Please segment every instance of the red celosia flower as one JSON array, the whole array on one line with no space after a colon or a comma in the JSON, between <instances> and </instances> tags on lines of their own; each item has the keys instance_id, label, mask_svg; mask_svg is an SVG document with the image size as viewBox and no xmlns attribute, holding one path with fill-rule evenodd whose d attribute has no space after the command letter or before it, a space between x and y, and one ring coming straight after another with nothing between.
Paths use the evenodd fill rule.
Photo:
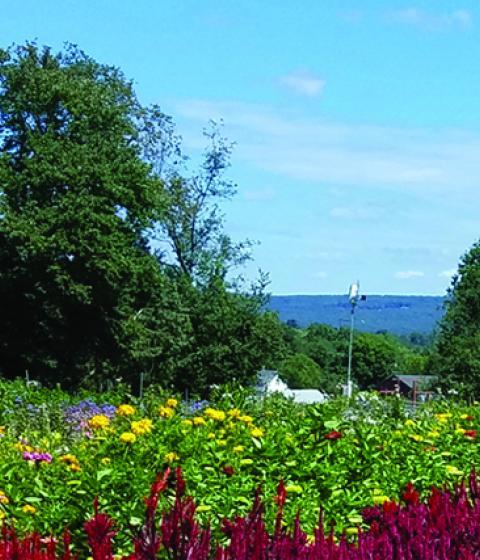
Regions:
<instances>
[{"instance_id":1,"label":"red celosia flower","mask_svg":"<svg viewBox=\"0 0 480 560\"><path fill-rule=\"evenodd\" d=\"M325 435L324 438L330 440L335 440L339 439L343 437L341 433L337 431L331 431L331 432Z\"/></svg>"},{"instance_id":2,"label":"red celosia flower","mask_svg":"<svg viewBox=\"0 0 480 560\"><path fill-rule=\"evenodd\" d=\"M406 486L406 488L402 495L402 498L407 504L414 505L418 504L419 500L419 494L415 489L412 483L410 481Z\"/></svg>"},{"instance_id":3,"label":"red celosia flower","mask_svg":"<svg viewBox=\"0 0 480 560\"><path fill-rule=\"evenodd\" d=\"M395 501L385 501L382 506L384 513L393 513L397 511L398 511L399 508Z\"/></svg>"},{"instance_id":4,"label":"red celosia flower","mask_svg":"<svg viewBox=\"0 0 480 560\"><path fill-rule=\"evenodd\" d=\"M467 430L464 432L464 436L469 438L474 439L476 438L478 433L477 430Z\"/></svg>"},{"instance_id":5,"label":"red celosia flower","mask_svg":"<svg viewBox=\"0 0 480 560\"><path fill-rule=\"evenodd\" d=\"M113 538L117 532L113 529L114 523L106 514L99 513L98 506L98 500L97 496L94 500L94 515L92 519L84 523L84 529L87 535L89 544L92 554L93 560L113 560L112 543Z\"/></svg>"},{"instance_id":6,"label":"red celosia flower","mask_svg":"<svg viewBox=\"0 0 480 560\"><path fill-rule=\"evenodd\" d=\"M467 421L473 421L474 419L475 418L471 415L468 415L466 418Z\"/></svg>"},{"instance_id":7,"label":"red celosia flower","mask_svg":"<svg viewBox=\"0 0 480 560\"><path fill-rule=\"evenodd\" d=\"M284 482L282 479L277 488L277 495L274 499L275 503L281 508L285 505L287 494Z\"/></svg>"},{"instance_id":8,"label":"red celosia flower","mask_svg":"<svg viewBox=\"0 0 480 560\"><path fill-rule=\"evenodd\" d=\"M231 465L225 465L222 470L223 470L224 474L225 474L228 476L232 476L235 472L235 470L233 466Z\"/></svg>"}]
</instances>

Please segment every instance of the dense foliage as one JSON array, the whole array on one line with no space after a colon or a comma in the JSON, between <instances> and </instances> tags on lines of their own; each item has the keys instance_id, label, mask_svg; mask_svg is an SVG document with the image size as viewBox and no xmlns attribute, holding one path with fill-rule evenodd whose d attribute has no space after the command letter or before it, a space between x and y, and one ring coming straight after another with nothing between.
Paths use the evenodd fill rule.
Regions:
<instances>
[{"instance_id":1,"label":"dense foliage","mask_svg":"<svg viewBox=\"0 0 480 560\"><path fill-rule=\"evenodd\" d=\"M465 396L478 396L480 392L480 282L480 243L476 243L463 257L459 265L457 274L453 278L446 304L445 318L441 321L434 354L430 368L439 376L443 388L461 392Z\"/></svg>"},{"instance_id":2,"label":"dense foliage","mask_svg":"<svg viewBox=\"0 0 480 560\"><path fill-rule=\"evenodd\" d=\"M224 232L218 202L233 195L234 188L225 178L232 149L215 128L207 135L209 143L199 172L190 174L171 120L156 107L142 107L129 83L118 69L99 64L72 45L59 53L31 44L0 51L0 293L2 317L0 328L0 372L9 377L29 375L50 383L60 382L72 388L82 383L99 386L116 378L136 383L143 372L145 381L183 388L188 383L200 392L220 378L250 379L260 367L282 355L281 333L273 316L262 314L264 281L247 291L229 278L232 266L243 262L248 243L235 245Z\"/></svg>"},{"instance_id":3,"label":"dense foliage","mask_svg":"<svg viewBox=\"0 0 480 560\"><path fill-rule=\"evenodd\" d=\"M292 388L317 388L335 394L339 392L339 386L344 382L347 369L349 330L344 328L338 329L322 324L313 324L303 330L289 325L285 326L285 342L289 355L279 366L280 373ZM362 389L376 387L380 382L396 372L407 374L419 374L425 372L428 356L428 350L414 345L405 340L401 340L386 333L368 333L356 331L354 335L352 366L352 379Z\"/></svg>"}]
</instances>

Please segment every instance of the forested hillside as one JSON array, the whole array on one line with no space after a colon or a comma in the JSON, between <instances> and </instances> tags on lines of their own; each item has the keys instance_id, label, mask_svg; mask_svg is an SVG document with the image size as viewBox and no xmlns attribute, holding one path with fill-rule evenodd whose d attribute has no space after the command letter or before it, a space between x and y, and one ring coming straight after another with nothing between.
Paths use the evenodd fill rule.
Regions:
<instances>
[{"instance_id":1,"label":"forested hillside","mask_svg":"<svg viewBox=\"0 0 480 560\"><path fill-rule=\"evenodd\" d=\"M411 296L371 295L356 308L356 329L368 332L386 331L398 335L405 335L415 332L428 334L432 332L443 315L443 306L444 298L437 296ZM295 321L298 326L305 327L313 323L321 323L330 325L334 327L344 327L349 325L351 308L346 295L293 295L289 296L272 296L268 305L269 309L278 312L281 320L286 323Z\"/></svg>"}]
</instances>

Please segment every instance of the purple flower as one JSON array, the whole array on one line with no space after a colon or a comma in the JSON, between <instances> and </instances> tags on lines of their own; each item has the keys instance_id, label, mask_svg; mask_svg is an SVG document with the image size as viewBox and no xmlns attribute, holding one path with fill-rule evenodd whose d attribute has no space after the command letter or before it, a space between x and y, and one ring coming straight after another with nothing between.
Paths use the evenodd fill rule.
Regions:
<instances>
[{"instance_id":1,"label":"purple flower","mask_svg":"<svg viewBox=\"0 0 480 560\"><path fill-rule=\"evenodd\" d=\"M23 459L25 460L34 461L38 463L42 462L51 463L52 459L52 455L48 453L32 452L27 451L23 453Z\"/></svg>"},{"instance_id":2,"label":"purple flower","mask_svg":"<svg viewBox=\"0 0 480 560\"><path fill-rule=\"evenodd\" d=\"M115 416L116 411L116 407L108 403L98 404L89 399L86 399L74 405L65 407L63 412L65 423L69 426L72 431L83 435L88 426L88 422L94 415L104 415L111 419Z\"/></svg>"}]
</instances>

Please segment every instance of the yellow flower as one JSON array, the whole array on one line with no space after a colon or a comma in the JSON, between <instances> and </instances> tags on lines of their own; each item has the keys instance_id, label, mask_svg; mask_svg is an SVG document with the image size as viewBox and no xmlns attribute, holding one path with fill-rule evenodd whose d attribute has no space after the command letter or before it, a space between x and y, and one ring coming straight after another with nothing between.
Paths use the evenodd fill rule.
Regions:
<instances>
[{"instance_id":1,"label":"yellow flower","mask_svg":"<svg viewBox=\"0 0 480 560\"><path fill-rule=\"evenodd\" d=\"M0 520L3 520L5 518L6 514L1 510L0 511Z\"/></svg>"},{"instance_id":2,"label":"yellow flower","mask_svg":"<svg viewBox=\"0 0 480 560\"><path fill-rule=\"evenodd\" d=\"M260 428L253 428L251 431L251 436L255 438L259 438L263 437L264 433Z\"/></svg>"},{"instance_id":3,"label":"yellow flower","mask_svg":"<svg viewBox=\"0 0 480 560\"><path fill-rule=\"evenodd\" d=\"M215 433L211 432L209 434L208 432L207 438L210 439L215 439L216 435L215 437Z\"/></svg>"},{"instance_id":4,"label":"yellow flower","mask_svg":"<svg viewBox=\"0 0 480 560\"><path fill-rule=\"evenodd\" d=\"M253 464L254 461L253 460L249 458L244 458L246 459L242 459L240 462L241 465L249 465Z\"/></svg>"},{"instance_id":5,"label":"yellow flower","mask_svg":"<svg viewBox=\"0 0 480 560\"><path fill-rule=\"evenodd\" d=\"M418 434L411 434L409 437L413 440L417 442L421 442L424 441L424 437Z\"/></svg>"},{"instance_id":6,"label":"yellow flower","mask_svg":"<svg viewBox=\"0 0 480 560\"><path fill-rule=\"evenodd\" d=\"M77 463L72 463L69 468L72 472L76 472L81 471L81 468L79 464Z\"/></svg>"},{"instance_id":7,"label":"yellow flower","mask_svg":"<svg viewBox=\"0 0 480 560\"><path fill-rule=\"evenodd\" d=\"M127 404L123 404L119 406L117 410L117 414L120 416L130 416L134 414L135 412L135 408L131 405Z\"/></svg>"},{"instance_id":8,"label":"yellow flower","mask_svg":"<svg viewBox=\"0 0 480 560\"><path fill-rule=\"evenodd\" d=\"M172 408L176 408L178 405L178 400L174 398L168 398L166 402L166 406Z\"/></svg>"},{"instance_id":9,"label":"yellow flower","mask_svg":"<svg viewBox=\"0 0 480 560\"><path fill-rule=\"evenodd\" d=\"M450 413L437 413L436 415L435 413L435 417L439 422L443 423L447 423L448 419L452 417L452 414Z\"/></svg>"},{"instance_id":10,"label":"yellow flower","mask_svg":"<svg viewBox=\"0 0 480 560\"><path fill-rule=\"evenodd\" d=\"M27 514L35 514L37 510L36 509L35 507L29 504L27 504L22 507L22 511Z\"/></svg>"},{"instance_id":11,"label":"yellow flower","mask_svg":"<svg viewBox=\"0 0 480 560\"><path fill-rule=\"evenodd\" d=\"M206 423L206 421L203 417L199 417L197 416L193 418L193 424L196 426L205 425Z\"/></svg>"},{"instance_id":12,"label":"yellow flower","mask_svg":"<svg viewBox=\"0 0 480 560\"><path fill-rule=\"evenodd\" d=\"M458 435L463 435L466 431L466 430L460 427L458 427L455 429L455 433L460 434Z\"/></svg>"},{"instance_id":13,"label":"yellow flower","mask_svg":"<svg viewBox=\"0 0 480 560\"><path fill-rule=\"evenodd\" d=\"M463 475L464 473L456 467L451 465L447 465L446 468L446 470L448 474L459 475Z\"/></svg>"},{"instance_id":14,"label":"yellow flower","mask_svg":"<svg viewBox=\"0 0 480 560\"><path fill-rule=\"evenodd\" d=\"M106 465L110 464L111 463L111 459L109 457L105 457L101 459L101 464Z\"/></svg>"},{"instance_id":15,"label":"yellow flower","mask_svg":"<svg viewBox=\"0 0 480 560\"><path fill-rule=\"evenodd\" d=\"M241 412L239 409L235 408L232 409L228 411L228 415L232 418L238 418L241 416Z\"/></svg>"},{"instance_id":16,"label":"yellow flower","mask_svg":"<svg viewBox=\"0 0 480 560\"><path fill-rule=\"evenodd\" d=\"M62 462L69 463L78 463L78 460L76 456L72 454L65 454L60 457L60 461Z\"/></svg>"},{"instance_id":17,"label":"yellow flower","mask_svg":"<svg viewBox=\"0 0 480 560\"><path fill-rule=\"evenodd\" d=\"M407 419L405 422L405 426L414 426L415 424L415 422L411 419Z\"/></svg>"},{"instance_id":18,"label":"yellow flower","mask_svg":"<svg viewBox=\"0 0 480 560\"><path fill-rule=\"evenodd\" d=\"M180 458L178 454L174 452L170 452L166 454L165 453L164 459L165 461L170 463L180 459L178 458Z\"/></svg>"},{"instance_id":19,"label":"yellow flower","mask_svg":"<svg viewBox=\"0 0 480 560\"><path fill-rule=\"evenodd\" d=\"M94 415L88 422L89 426L93 429L103 429L107 427L110 423L110 419L107 416L103 415Z\"/></svg>"},{"instance_id":20,"label":"yellow flower","mask_svg":"<svg viewBox=\"0 0 480 560\"><path fill-rule=\"evenodd\" d=\"M236 453L240 453L244 452L245 449L244 446L240 445L233 447L233 451Z\"/></svg>"},{"instance_id":21,"label":"yellow flower","mask_svg":"<svg viewBox=\"0 0 480 560\"><path fill-rule=\"evenodd\" d=\"M206 408L204 412L204 415L211 419L219 421L223 421L226 417L225 412L211 408Z\"/></svg>"},{"instance_id":22,"label":"yellow flower","mask_svg":"<svg viewBox=\"0 0 480 560\"><path fill-rule=\"evenodd\" d=\"M238 417L238 420L243 422L247 424L251 424L253 422L253 418L252 417L247 415L243 415Z\"/></svg>"},{"instance_id":23,"label":"yellow flower","mask_svg":"<svg viewBox=\"0 0 480 560\"><path fill-rule=\"evenodd\" d=\"M134 433L130 432L123 432L120 436L119 438L121 442L130 444L135 442L136 440L136 436Z\"/></svg>"},{"instance_id":24,"label":"yellow flower","mask_svg":"<svg viewBox=\"0 0 480 560\"><path fill-rule=\"evenodd\" d=\"M211 506L207 505L204 505L200 504L196 509L197 512L207 512L211 510L212 509Z\"/></svg>"},{"instance_id":25,"label":"yellow flower","mask_svg":"<svg viewBox=\"0 0 480 560\"><path fill-rule=\"evenodd\" d=\"M0 504L8 504L10 502L9 498L5 495L4 491L0 491Z\"/></svg>"},{"instance_id":26,"label":"yellow flower","mask_svg":"<svg viewBox=\"0 0 480 560\"><path fill-rule=\"evenodd\" d=\"M391 499L387 496L383 495L374 495L372 499L373 503L379 505L383 504L385 502L389 502L390 500Z\"/></svg>"},{"instance_id":27,"label":"yellow flower","mask_svg":"<svg viewBox=\"0 0 480 560\"><path fill-rule=\"evenodd\" d=\"M170 418L174 416L175 412L173 408L166 406L160 406L159 411L159 415L162 417L166 418Z\"/></svg>"},{"instance_id":28,"label":"yellow flower","mask_svg":"<svg viewBox=\"0 0 480 560\"><path fill-rule=\"evenodd\" d=\"M225 446L227 445L227 441L224 439L221 439L217 440L217 445L220 446Z\"/></svg>"},{"instance_id":29,"label":"yellow flower","mask_svg":"<svg viewBox=\"0 0 480 560\"><path fill-rule=\"evenodd\" d=\"M440 432L437 430L431 430L427 435L427 437L432 438L436 438L440 436Z\"/></svg>"},{"instance_id":30,"label":"yellow flower","mask_svg":"<svg viewBox=\"0 0 480 560\"><path fill-rule=\"evenodd\" d=\"M188 426L192 426L193 424L192 420L188 419L184 419L182 422L183 425Z\"/></svg>"},{"instance_id":31,"label":"yellow flower","mask_svg":"<svg viewBox=\"0 0 480 560\"><path fill-rule=\"evenodd\" d=\"M149 419L143 419L139 421L132 421L131 424L131 431L136 435L143 435L152 431L153 422Z\"/></svg>"},{"instance_id":32,"label":"yellow flower","mask_svg":"<svg viewBox=\"0 0 480 560\"><path fill-rule=\"evenodd\" d=\"M463 420L467 419L469 416L468 414L464 413L465 414L461 414L460 417Z\"/></svg>"},{"instance_id":33,"label":"yellow flower","mask_svg":"<svg viewBox=\"0 0 480 560\"><path fill-rule=\"evenodd\" d=\"M4 434L5 432L5 428L6 430L5 426L0 426L0 434Z\"/></svg>"}]
</instances>

